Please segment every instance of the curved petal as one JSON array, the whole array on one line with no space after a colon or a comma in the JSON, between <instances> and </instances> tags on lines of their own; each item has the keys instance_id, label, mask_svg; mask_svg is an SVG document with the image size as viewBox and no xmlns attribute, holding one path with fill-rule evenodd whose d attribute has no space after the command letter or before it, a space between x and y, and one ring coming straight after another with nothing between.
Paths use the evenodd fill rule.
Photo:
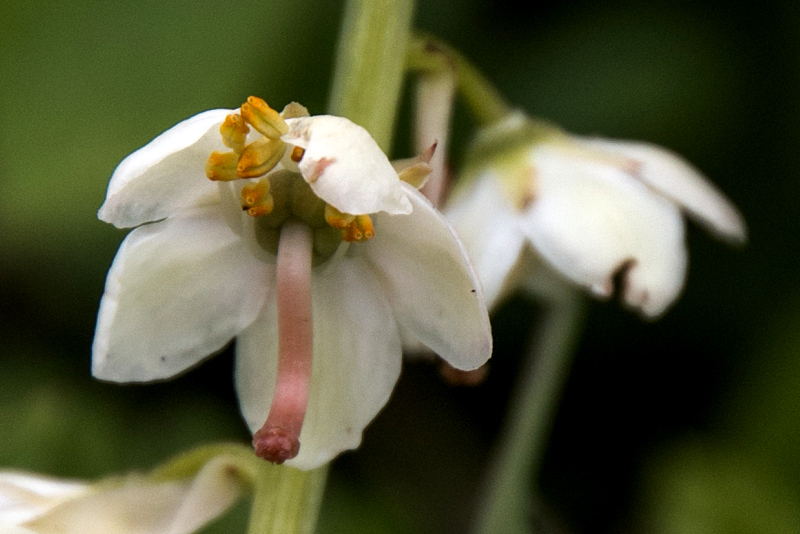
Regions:
<instances>
[{"instance_id":1,"label":"curved petal","mask_svg":"<svg viewBox=\"0 0 800 534\"><path fill-rule=\"evenodd\" d=\"M4 532L3 528L9 525L19 525L43 515L60 503L76 497L89 491L89 485L85 483L71 480L61 480L28 473L12 471L0 472L0 532Z\"/></svg>"},{"instance_id":2,"label":"curved petal","mask_svg":"<svg viewBox=\"0 0 800 534\"><path fill-rule=\"evenodd\" d=\"M98 213L99 218L120 228L132 227L164 218L180 210L213 201L217 194L217 185L206 178L204 168L210 154L215 150L226 151L218 129L224 120L233 110L217 109L203 112L172 127L124 159L117 167L110 180L105 201Z\"/></svg>"},{"instance_id":3,"label":"curved petal","mask_svg":"<svg viewBox=\"0 0 800 534\"><path fill-rule=\"evenodd\" d=\"M637 163L635 175L645 183L681 206L694 218L718 238L734 243L744 243L747 239L747 228L742 215L728 198L720 191L699 171L682 158L662 147L642 142L608 140L601 138L584 138L582 142L594 148L634 159Z\"/></svg>"},{"instance_id":4,"label":"curved petal","mask_svg":"<svg viewBox=\"0 0 800 534\"><path fill-rule=\"evenodd\" d=\"M57 532L65 534L189 534L198 530L205 524L220 515L230 507L240 494L240 483L231 463L222 457L208 461L192 479L176 481L154 482L142 476L129 476L120 485L96 486L90 493L59 505L47 514L24 525L36 532Z\"/></svg>"},{"instance_id":5,"label":"curved petal","mask_svg":"<svg viewBox=\"0 0 800 534\"><path fill-rule=\"evenodd\" d=\"M93 375L101 379L116 381L148 381L170 377L188 368L221 348L254 320L272 287L269 283L273 267L255 258L242 239L225 224L224 216L215 205L188 211L159 222L137 228L128 235L120 248L109 272L100 308L93 348Z\"/></svg>"},{"instance_id":6,"label":"curved petal","mask_svg":"<svg viewBox=\"0 0 800 534\"><path fill-rule=\"evenodd\" d=\"M488 308L492 310L499 302L506 292L510 290L509 277L522 252L525 239L525 235L520 227L520 218L504 193L502 187L489 172L477 177L468 191L449 202L445 211L445 216L455 230L479 276Z\"/></svg>"},{"instance_id":7,"label":"curved petal","mask_svg":"<svg viewBox=\"0 0 800 534\"><path fill-rule=\"evenodd\" d=\"M620 289L626 303L650 317L660 315L678 296L684 282L687 261L685 248L683 219L677 207L616 166L572 157L553 147L541 146L533 151L537 169L537 196L528 211L526 229L530 240L538 252L568 279L590 288L597 296L608 297L614 292L613 278L623 270L624 287Z\"/></svg>"},{"instance_id":8,"label":"curved petal","mask_svg":"<svg viewBox=\"0 0 800 534\"><path fill-rule=\"evenodd\" d=\"M281 139L305 150L299 165L300 172L318 197L342 212L356 215L386 212L394 214L409 213L412 208L402 188L400 179L386 156L368 132L363 128L342 117L323 115L286 120L290 130Z\"/></svg>"},{"instance_id":9,"label":"curved petal","mask_svg":"<svg viewBox=\"0 0 800 534\"><path fill-rule=\"evenodd\" d=\"M491 355L492 343L490 324L481 288L463 247L442 215L431 206L427 199L410 185L405 185L415 210L409 215L375 216L375 237L368 242L359 244L380 276L399 322L422 342L456 368L465 370L474 369L486 362Z\"/></svg>"},{"instance_id":10,"label":"curved petal","mask_svg":"<svg viewBox=\"0 0 800 534\"><path fill-rule=\"evenodd\" d=\"M311 469L329 461L342 451L355 448L360 444L362 431L386 403L399 376L401 364L401 344L390 306L375 275L363 259L344 257L338 264L321 271L315 270L312 285L314 333L314 351L309 402L301 434L299 455L285 464L302 469ZM253 432L259 429L267 418L273 394L277 364L277 322L274 298L261 315L237 340L236 382L242 412Z\"/></svg>"}]
</instances>

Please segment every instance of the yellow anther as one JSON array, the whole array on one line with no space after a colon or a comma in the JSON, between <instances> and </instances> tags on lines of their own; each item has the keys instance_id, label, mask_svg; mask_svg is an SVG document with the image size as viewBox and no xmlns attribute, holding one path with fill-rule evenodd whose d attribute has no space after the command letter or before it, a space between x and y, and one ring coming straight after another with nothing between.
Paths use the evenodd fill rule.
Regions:
<instances>
[{"instance_id":1,"label":"yellow anther","mask_svg":"<svg viewBox=\"0 0 800 534\"><path fill-rule=\"evenodd\" d=\"M373 225L369 215L359 215L345 228L342 231L342 239L349 242L355 242L367 240L373 238L375 234Z\"/></svg>"},{"instance_id":2,"label":"yellow anther","mask_svg":"<svg viewBox=\"0 0 800 534\"><path fill-rule=\"evenodd\" d=\"M225 153L213 151L208 159L205 168L206 175L210 180L217 181L230 181L239 178L237 174L237 168L239 157L235 152L229 152Z\"/></svg>"},{"instance_id":3,"label":"yellow anther","mask_svg":"<svg viewBox=\"0 0 800 534\"><path fill-rule=\"evenodd\" d=\"M357 242L363 240L363 235L354 222L347 227L347 228L342 230L342 240L349 242Z\"/></svg>"},{"instance_id":4,"label":"yellow anther","mask_svg":"<svg viewBox=\"0 0 800 534\"><path fill-rule=\"evenodd\" d=\"M286 145L282 140L262 137L245 147L239 159L236 171L239 177L244 178L251 178L261 176L273 169L280 161L285 151Z\"/></svg>"},{"instance_id":5,"label":"yellow anther","mask_svg":"<svg viewBox=\"0 0 800 534\"><path fill-rule=\"evenodd\" d=\"M400 179L418 189L424 185L433 168L429 165L438 143L433 143L429 148L416 157L400 160L393 161L392 164Z\"/></svg>"},{"instance_id":6,"label":"yellow anther","mask_svg":"<svg viewBox=\"0 0 800 534\"><path fill-rule=\"evenodd\" d=\"M290 159L295 162L298 163L300 162L304 154L305 150L299 146L295 146L292 150L292 152L290 156Z\"/></svg>"},{"instance_id":7,"label":"yellow anther","mask_svg":"<svg viewBox=\"0 0 800 534\"><path fill-rule=\"evenodd\" d=\"M240 154L244 149L246 142L246 137L249 132L249 128L242 117L237 114L229 114L220 127L220 132L224 144L235 152Z\"/></svg>"},{"instance_id":8,"label":"yellow anther","mask_svg":"<svg viewBox=\"0 0 800 534\"><path fill-rule=\"evenodd\" d=\"M356 216L341 212L329 204L325 204L325 219L328 224L334 228L345 229L349 227L355 220Z\"/></svg>"},{"instance_id":9,"label":"yellow anther","mask_svg":"<svg viewBox=\"0 0 800 534\"><path fill-rule=\"evenodd\" d=\"M278 112L267 105L265 101L257 97L251 96L247 98L247 103L243 104L240 109L241 115L244 120L265 136L272 139L277 139L288 131L288 126Z\"/></svg>"},{"instance_id":10,"label":"yellow anther","mask_svg":"<svg viewBox=\"0 0 800 534\"><path fill-rule=\"evenodd\" d=\"M427 179L433 170L427 162L418 162L398 172L398 176L401 180L418 189L422 187L426 183Z\"/></svg>"},{"instance_id":11,"label":"yellow anther","mask_svg":"<svg viewBox=\"0 0 800 534\"><path fill-rule=\"evenodd\" d=\"M242 203L242 209L246 211L250 215L254 217L269 214L272 210L274 206L274 199L270 192L270 184L268 178L264 178L256 182L245 185L241 191Z\"/></svg>"},{"instance_id":12,"label":"yellow anther","mask_svg":"<svg viewBox=\"0 0 800 534\"><path fill-rule=\"evenodd\" d=\"M361 231L365 240L370 239L374 237L375 233L371 218L369 215L358 215L355 220L356 224Z\"/></svg>"}]
</instances>

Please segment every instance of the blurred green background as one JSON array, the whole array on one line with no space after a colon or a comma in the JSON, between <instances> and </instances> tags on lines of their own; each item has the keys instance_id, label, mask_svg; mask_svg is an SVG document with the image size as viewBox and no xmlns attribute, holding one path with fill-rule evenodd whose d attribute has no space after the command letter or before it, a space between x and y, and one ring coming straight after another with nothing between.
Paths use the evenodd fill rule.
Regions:
<instances>
[{"instance_id":1,"label":"blurred green background","mask_svg":"<svg viewBox=\"0 0 800 534\"><path fill-rule=\"evenodd\" d=\"M661 321L647 324L613 303L593 305L537 487L544 500L537 525L545 532L800 533L800 296L798 262L799 143L800 8L796 3L771 1L543 2L524 9L510 0L436 0L418 5L418 26L448 40L472 58L516 105L578 133L645 139L679 151L711 177L741 208L751 228L751 243L734 252L693 228L689 232L691 266L685 295ZM171 383L143 386L102 385L89 377L90 346L105 274L124 233L95 220L110 174L123 157L175 123L205 109L237 106L253 93L278 106L296 99L318 114L324 111L342 2L329 0L211 2L181 0L0 2L0 465L79 478L148 467L193 444L221 439L248 440L232 389L230 349ZM473 512L475 498L537 310L534 304L518 297L494 317L495 355L487 382L467 391L445 386L430 363L407 365L392 401L366 432L363 447L336 460L322 513L319 532L463 533ZM452 165L457 168L474 123L458 109ZM407 155L410 103L405 98L395 156ZM208 531L235 532L245 522L245 504Z\"/></svg>"}]
</instances>

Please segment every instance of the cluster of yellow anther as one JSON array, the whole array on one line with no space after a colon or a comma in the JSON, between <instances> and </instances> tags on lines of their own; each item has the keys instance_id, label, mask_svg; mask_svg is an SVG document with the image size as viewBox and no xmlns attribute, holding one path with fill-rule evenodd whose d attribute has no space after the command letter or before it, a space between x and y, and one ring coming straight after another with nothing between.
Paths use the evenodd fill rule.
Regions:
<instances>
[{"instance_id":1,"label":"cluster of yellow anther","mask_svg":"<svg viewBox=\"0 0 800 534\"><path fill-rule=\"evenodd\" d=\"M233 151L229 152L212 152L206 164L205 172L208 178L214 181L227 181L264 176L278 164L285 153L286 144L279 138L288 131L288 126L279 113L267 105L264 100L252 96L240 107L240 114L229 114L220 127L220 133L224 144ZM246 185L242 192L243 207L250 215L257 216L267 214L272 210L273 200L269 192L269 183L266 177L255 183ZM248 144L246 140L251 126L264 136Z\"/></svg>"},{"instance_id":2,"label":"cluster of yellow anther","mask_svg":"<svg viewBox=\"0 0 800 534\"><path fill-rule=\"evenodd\" d=\"M349 242L356 242L371 239L375 234L371 218L367 215L354 215L341 212L329 204L326 204L325 211L325 220L331 227L342 229L342 239Z\"/></svg>"},{"instance_id":3,"label":"cluster of yellow anther","mask_svg":"<svg viewBox=\"0 0 800 534\"><path fill-rule=\"evenodd\" d=\"M239 179L260 178L244 186L241 191L241 206L250 216L257 217L268 215L275 209L275 199L270 191L270 180L267 174L275 168L286 153L287 144L280 138L289 130L284 118L308 116L306 109L296 103L290 104L280 113L273 109L261 98L250 96L237 113L229 114L219 129L223 142L232 152L212 152L206 163L205 171L208 178L214 181L231 181ZM332 206L325 204L325 221L332 227L341 230L342 239L349 242L363 241L374 237L374 229L369 215L353 215L340 212ZM305 150L295 145L288 157L297 164L302 160ZM248 144L247 139L251 127L263 135Z\"/></svg>"}]
</instances>

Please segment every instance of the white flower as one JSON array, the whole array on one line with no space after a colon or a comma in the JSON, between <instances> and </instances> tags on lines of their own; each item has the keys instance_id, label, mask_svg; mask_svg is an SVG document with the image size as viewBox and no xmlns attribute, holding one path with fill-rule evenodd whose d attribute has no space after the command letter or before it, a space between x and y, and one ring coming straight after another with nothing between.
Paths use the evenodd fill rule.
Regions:
<instances>
[{"instance_id":1,"label":"white flower","mask_svg":"<svg viewBox=\"0 0 800 534\"><path fill-rule=\"evenodd\" d=\"M665 149L645 143L570 136L548 128L535 130L524 116L513 115L495 131L489 133L492 154L471 170L473 178L448 207L447 216L462 238L480 276L490 307L519 281L513 275L522 258L526 243L558 273L605 299L618 290L625 303L648 317L658 317L677 299L684 285L687 261L683 213L697 221L717 237L737 244L746 241L746 224L731 202L683 159ZM622 282L619 288L613 286L617 275ZM528 142L518 143L526 135L532 138Z\"/></svg>"},{"instance_id":2,"label":"white flower","mask_svg":"<svg viewBox=\"0 0 800 534\"><path fill-rule=\"evenodd\" d=\"M93 374L100 379L124 382L152 381L172 377L218 351L236 336L236 382L241 410L254 433L277 408L272 403L276 385L285 376L291 395L298 389L279 355L280 290L276 256L279 236L308 234L313 243L309 314L313 306L313 354L307 403L294 417L302 424L299 454L288 464L305 469L316 467L360 443L362 431L388 399L401 370L401 331L409 331L458 369L474 369L486 361L491 353L490 327L481 292L462 247L441 215L412 187L402 181L368 132L342 117L307 117L303 107L291 103L280 116L253 96L240 110L210 110L180 123L125 159L113 174L99 218L120 227L136 227L124 240L109 272L100 308L93 350ZM286 317L303 307L299 303L286 313Z\"/></svg>"},{"instance_id":3,"label":"white flower","mask_svg":"<svg viewBox=\"0 0 800 534\"><path fill-rule=\"evenodd\" d=\"M234 465L223 455L208 462L191 477L171 480L157 480L141 475L134 475L92 483L54 479L24 472L0 471L0 534L187 534L196 531L228 509L240 495L241 482Z\"/></svg>"}]
</instances>

